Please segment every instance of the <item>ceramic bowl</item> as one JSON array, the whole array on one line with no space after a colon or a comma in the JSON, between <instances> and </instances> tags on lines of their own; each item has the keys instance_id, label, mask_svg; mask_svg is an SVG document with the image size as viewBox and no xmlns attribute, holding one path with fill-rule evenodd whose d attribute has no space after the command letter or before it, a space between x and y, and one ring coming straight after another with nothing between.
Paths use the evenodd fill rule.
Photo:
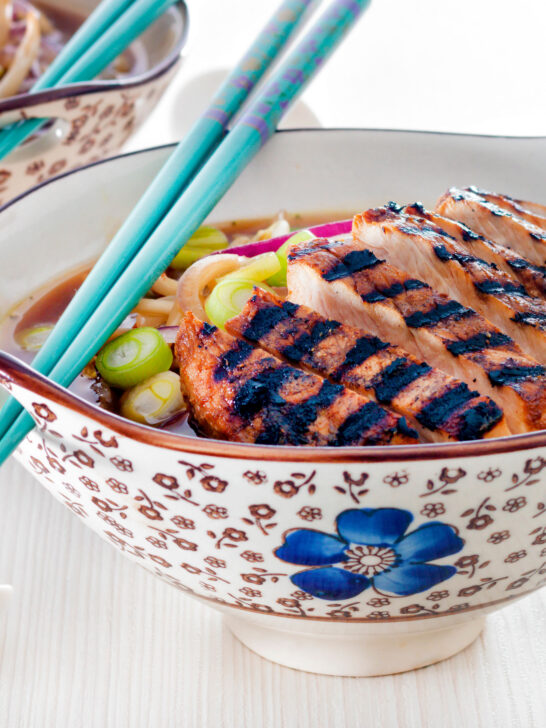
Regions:
<instances>
[{"instance_id":1,"label":"ceramic bowl","mask_svg":"<svg viewBox=\"0 0 546 728\"><path fill-rule=\"evenodd\" d=\"M186 41L188 28L188 11L184 0L179 0L151 26L137 41L141 55L147 59L148 70L136 70L134 75L124 79L95 81L68 85L59 89L19 95L0 101L0 128L23 118L46 118L55 120L54 124L45 132L30 140L6 158L0 161L0 206L29 188L61 173L116 154L154 108L177 70ZM99 0L47 0L50 6L83 16L89 15Z\"/></svg>"},{"instance_id":2,"label":"ceramic bowl","mask_svg":"<svg viewBox=\"0 0 546 728\"><path fill-rule=\"evenodd\" d=\"M258 446L181 437L131 423L91 406L6 355L0 355L0 383L20 400L38 424L14 455L58 499L116 548L169 583L224 613L229 627L252 650L275 661L304 670L342 675L375 675L401 671L436 662L462 649L480 633L487 613L540 587L546 580L546 432L468 443L338 449ZM211 221L267 216L280 210L348 213L390 200L433 202L450 185L478 184L529 199L546 200L546 140L496 138L385 131L298 131L278 133L249 167L214 212ZM170 151L164 147L106 161L49 182L8 206L0 215L0 246L4 279L1 291L4 309L50 278L99 254Z\"/></svg>"}]
</instances>

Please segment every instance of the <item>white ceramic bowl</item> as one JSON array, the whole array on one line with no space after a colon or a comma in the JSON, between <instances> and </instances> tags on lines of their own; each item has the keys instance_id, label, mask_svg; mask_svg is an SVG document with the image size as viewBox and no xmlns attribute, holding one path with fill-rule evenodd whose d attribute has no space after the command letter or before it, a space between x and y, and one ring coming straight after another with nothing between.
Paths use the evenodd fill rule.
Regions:
<instances>
[{"instance_id":1,"label":"white ceramic bowl","mask_svg":"<svg viewBox=\"0 0 546 728\"><path fill-rule=\"evenodd\" d=\"M438 661L463 648L480 633L486 613L539 587L546 579L546 432L478 442L378 448L325 448L267 447L179 437L130 423L87 404L4 355L0 355L0 382L23 403L39 425L15 455L58 498L113 545L167 581L225 613L228 625L251 649L275 661L301 669L341 675L373 675L400 671ZM476 184L531 199L546 200L546 141L384 131L301 131L278 133L215 210L211 220L267 216L282 208L292 211L355 211L392 199L404 203L419 199L430 205L450 185ZM169 148L146 151L104 162L46 184L13 203L0 214L0 245L3 273L1 308L5 309L50 278L99 254L168 154Z\"/></svg>"}]
</instances>

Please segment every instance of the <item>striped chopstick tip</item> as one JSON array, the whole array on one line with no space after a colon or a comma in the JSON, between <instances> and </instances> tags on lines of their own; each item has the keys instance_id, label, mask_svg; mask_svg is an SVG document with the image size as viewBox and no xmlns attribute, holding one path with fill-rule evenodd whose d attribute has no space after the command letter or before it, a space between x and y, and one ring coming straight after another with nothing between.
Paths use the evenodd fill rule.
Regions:
<instances>
[{"instance_id":1,"label":"striped chopstick tip","mask_svg":"<svg viewBox=\"0 0 546 728\"><path fill-rule=\"evenodd\" d=\"M262 145L266 143L270 137L272 132L264 118L252 113L244 115L240 123L243 125L253 129L259 133Z\"/></svg>"},{"instance_id":2,"label":"striped chopstick tip","mask_svg":"<svg viewBox=\"0 0 546 728\"><path fill-rule=\"evenodd\" d=\"M226 126L228 122L230 117L224 110L217 107L213 107L208 109L205 114L205 118L218 122L223 126Z\"/></svg>"}]
</instances>

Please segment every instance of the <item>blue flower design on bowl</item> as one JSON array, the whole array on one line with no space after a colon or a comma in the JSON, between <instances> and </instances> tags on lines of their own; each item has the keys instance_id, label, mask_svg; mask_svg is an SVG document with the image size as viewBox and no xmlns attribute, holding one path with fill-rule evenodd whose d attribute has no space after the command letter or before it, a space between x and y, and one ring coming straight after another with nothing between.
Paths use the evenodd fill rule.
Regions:
<instances>
[{"instance_id":1,"label":"blue flower design on bowl","mask_svg":"<svg viewBox=\"0 0 546 728\"><path fill-rule=\"evenodd\" d=\"M293 564L314 567L296 573L289 578L300 589L316 597L327 600L342 600L352 598L371 586L394 595L407 596L424 591L453 576L457 571L455 566L433 564L427 562L457 553L463 548L464 543L451 526L438 522L430 522L409 533L405 532L414 518L409 511L394 508L364 509L347 509L339 514L336 520L337 536L311 529L296 529L286 534L284 544L275 550L276 557Z\"/></svg>"}]
</instances>

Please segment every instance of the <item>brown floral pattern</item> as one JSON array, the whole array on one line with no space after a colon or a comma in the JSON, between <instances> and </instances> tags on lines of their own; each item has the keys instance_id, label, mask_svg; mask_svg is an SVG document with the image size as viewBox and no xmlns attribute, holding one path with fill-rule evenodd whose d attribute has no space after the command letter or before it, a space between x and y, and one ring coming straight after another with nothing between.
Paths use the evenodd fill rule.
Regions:
<instances>
[{"instance_id":1,"label":"brown floral pattern","mask_svg":"<svg viewBox=\"0 0 546 728\"><path fill-rule=\"evenodd\" d=\"M107 478L106 482L114 492L121 494L128 494L128 487L123 483L119 481L115 478Z\"/></svg>"},{"instance_id":2,"label":"brown floral pattern","mask_svg":"<svg viewBox=\"0 0 546 728\"><path fill-rule=\"evenodd\" d=\"M521 496L516 498L509 498L506 502L503 507L503 511L506 511L510 513L514 513L518 511L522 508L526 506L527 502L527 498L525 496Z\"/></svg>"},{"instance_id":3,"label":"brown floral pattern","mask_svg":"<svg viewBox=\"0 0 546 728\"><path fill-rule=\"evenodd\" d=\"M488 537L487 541L488 543L497 544L501 543L510 537L510 534L509 530L504 530L502 531L498 531L493 533Z\"/></svg>"},{"instance_id":4,"label":"brown floral pattern","mask_svg":"<svg viewBox=\"0 0 546 728\"><path fill-rule=\"evenodd\" d=\"M313 482L316 472L314 469L311 474L307 476L303 473L296 472L291 474L290 479L284 480L278 480L274 482L273 489L274 493L284 498L291 498L298 494L302 489L306 490L309 495L313 495L316 490L316 486Z\"/></svg>"},{"instance_id":5,"label":"brown floral pattern","mask_svg":"<svg viewBox=\"0 0 546 728\"><path fill-rule=\"evenodd\" d=\"M208 504L202 509L205 514L210 518L215 519L223 519L228 518L228 512L227 508L215 505L216 504Z\"/></svg>"},{"instance_id":6,"label":"brown floral pattern","mask_svg":"<svg viewBox=\"0 0 546 728\"><path fill-rule=\"evenodd\" d=\"M443 467L436 481L433 479L428 479L426 483L426 488L425 492L421 494L421 497L426 497L440 493L444 496L450 495L457 493L457 489L453 488L453 485L466 476L466 471L460 467L452 468Z\"/></svg>"},{"instance_id":7,"label":"brown floral pattern","mask_svg":"<svg viewBox=\"0 0 546 728\"><path fill-rule=\"evenodd\" d=\"M404 470L400 471L397 471L388 475L383 478L383 482L393 488L397 488L406 484L409 482L409 474Z\"/></svg>"},{"instance_id":8,"label":"brown floral pattern","mask_svg":"<svg viewBox=\"0 0 546 728\"><path fill-rule=\"evenodd\" d=\"M491 511L496 511L496 507L490 503L490 498L488 497L482 501L476 509L468 509L460 516L462 517L473 516L467 523L466 528L469 529L481 530L486 528L493 523L494 520Z\"/></svg>"},{"instance_id":9,"label":"brown floral pattern","mask_svg":"<svg viewBox=\"0 0 546 728\"><path fill-rule=\"evenodd\" d=\"M546 466L546 459L540 456L529 459L526 461L521 475L514 473L511 478L512 485L505 489L507 491L511 491L520 487L521 486L532 486L540 483L540 479L536 477Z\"/></svg>"},{"instance_id":10,"label":"brown floral pattern","mask_svg":"<svg viewBox=\"0 0 546 728\"><path fill-rule=\"evenodd\" d=\"M344 485L335 485L334 488L337 492L343 495L349 495L352 500L359 505L361 497L365 496L369 489L364 487L363 487L369 477L369 474L365 472L360 473L360 475L356 476L351 475L348 471L343 471L343 477Z\"/></svg>"},{"instance_id":11,"label":"brown floral pattern","mask_svg":"<svg viewBox=\"0 0 546 728\"><path fill-rule=\"evenodd\" d=\"M505 559L505 563L514 563L527 556L527 552L524 548L522 550L515 552L510 553Z\"/></svg>"},{"instance_id":12,"label":"brown floral pattern","mask_svg":"<svg viewBox=\"0 0 546 728\"><path fill-rule=\"evenodd\" d=\"M21 446L19 456L77 517L85 520L127 556L137 560L177 588L220 603L263 613L340 620L384 621L394 619L421 619L478 608L482 604L500 603L537 587L546 578L546 525L541 525L546 499L541 481L546 461L542 456L518 457L495 458L494 465L438 465L433 462L394 468L386 463L336 469L299 468L289 463L253 463L177 454L166 450L143 465L136 444L92 422L80 422L74 433L64 430L73 420L54 402L37 400L32 412L41 425ZM370 589L350 601L326 602L296 588L289 578L298 568L277 559L274 553L288 530L304 527L331 533L338 511L349 508L380 508L384 507L412 509L415 529L439 520L450 525L466 542L463 551L445 561L458 569L446 588L442 585L409 598ZM353 544L345 570L365 576L372 559L388 562L392 554ZM418 496L427 499L415 509Z\"/></svg>"},{"instance_id":13,"label":"brown floral pattern","mask_svg":"<svg viewBox=\"0 0 546 728\"><path fill-rule=\"evenodd\" d=\"M274 518L277 511L267 504L257 504L248 506L249 513L249 517L243 517L243 522L249 525L256 525L265 536L270 529L274 528L278 524L270 520Z\"/></svg>"},{"instance_id":14,"label":"brown floral pattern","mask_svg":"<svg viewBox=\"0 0 546 728\"><path fill-rule=\"evenodd\" d=\"M436 518L442 515L446 512L445 506L441 503L426 503L424 507L420 511L421 515L431 519Z\"/></svg>"},{"instance_id":15,"label":"brown floral pattern","mask_svg":"<svg viewBox=\"0 0 546 728\"><path fill-rule=\"evenodd\" d=\"M267 478L266 474L262 471L256 470L258 471L251 471L249 470L243 473L243 477L249 482L255 485L260 485L266 482Z\"/></svg>"},{"instance_id":16,"label":"brown floral pattern","mask_svg":"<svg viewBox=\"0 0 546 728\"><path fill-rule=\"evenodd\" d=\"M477 476L479 480L483 480L484 482L489 483L498 478L502 475L502 471L497 468L488 468L487 470L480 472Z\"/></svg>"},{"instance_id":17,"label":"brown floral pattern","mask_svg":"<svg viewBox=\"0 0 546 728\"><path fill-rule=\"evenodd\" d=\"M322 513L321 509L317 507L307 506L303 506L298 512L297 514L302 520L307 521L311 521L318 520L322 518Z\"/></svg>"},{"instance_id":18,"label":"brown floral pattern","mask_svg":"<svg viewBox=\"0 0 546 728\"><path fill-rule=\"evenodd\" d=\"M55 143L43 145L29 164L27 155L20 155L4 161L0 173L0 204L4 204L9 200L29 188L61 173L116 154L153 108L173 76L176 64L164 74L132 87L96 91L64 99L43 102L32 107L33 115L44 118L62 119L66 125L57 125L56 132L61 138ZM24 117L26 112L23 106L19 110L0 113L0 119L8 119L10 123ZM55 132L50 131L51 140Z\"/></svg>"}]
</instances>

